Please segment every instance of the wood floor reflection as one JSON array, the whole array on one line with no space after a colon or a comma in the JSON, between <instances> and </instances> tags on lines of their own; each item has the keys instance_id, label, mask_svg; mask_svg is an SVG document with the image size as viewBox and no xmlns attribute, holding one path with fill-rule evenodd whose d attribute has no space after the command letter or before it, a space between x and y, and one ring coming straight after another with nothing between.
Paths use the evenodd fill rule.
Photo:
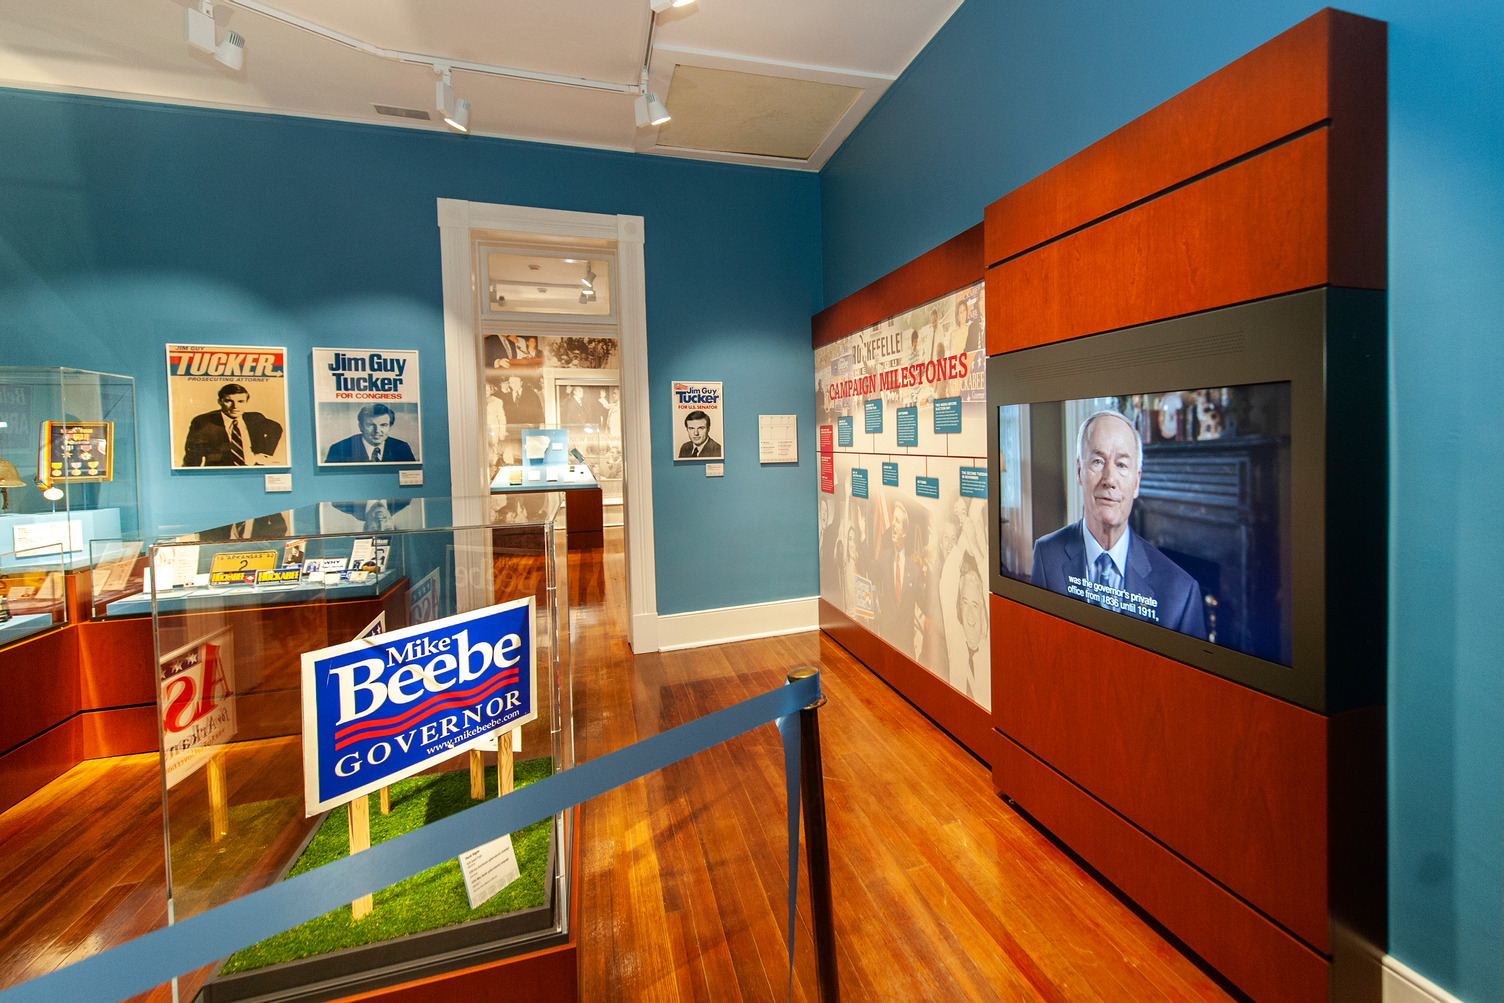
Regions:
<instances>
[{"instance_id":1,"label":"wood floor reflection","mask_svg":"<svg viewBox=\"0 0 1504 1003\"><path fill-rule=\"evenodd\" d=\"M625 643L626 602L621 529L608 529L606 548L569 554L576 755L582 762L779 685L792 667L817 665L829 703L821 713L841 986L846 1001L1205 1001L1231 997L992 793L987 770L833 642L817 632L636 657ZM588 802L581 822L579 944L581 1001L770 1001L785 999L788 978L785 922L787 875L782 758L777 732L769 725ZM164 924L160 773L155 755L86 762L0 817L0 989ZM815 1001L815 969L802 855L792 998ZM514 593L543 587L538 561L511 557L497 563L497 581ZM190 999L200 979L184 979L182 999ZM155 1002L171 999L165 988L148 996Z\"/></svg>"},{"instance_id":2,"label":"wood floor reflection","mask_svg":"<svg viewBox=\"0 0 1504 1003\"><path fill-rule=\"evenodd\" d=\"M609 530L603 563L587 555L570 562L577 628L574 642L576 743L582 762L779 685L793 667L817 665L829 703L820 711L841 991L846 1001L1222 1001L1230 996L992 792L989 771L838 646L818 632L635 657L624 643L626 606L620 530ZM582 1001L773 1001L787 993L785 792L779 736L769 725L590 801L582 821L580 950ZM795 948L794 999L817 1000L803 853Z\"/></svg>"}]
</instances>

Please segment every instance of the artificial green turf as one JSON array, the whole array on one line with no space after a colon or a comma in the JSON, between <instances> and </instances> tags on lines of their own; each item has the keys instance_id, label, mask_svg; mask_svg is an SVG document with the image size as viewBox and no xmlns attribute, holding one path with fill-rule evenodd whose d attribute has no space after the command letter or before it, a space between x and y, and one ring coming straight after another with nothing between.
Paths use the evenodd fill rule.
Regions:
<instances>
[{"instance_id":1,"label":"artificial green turf","mask_svg":"<svg viewBox=\"0 0 1504 1003\"><path fill-rule=\"evenodd\" d=\"M374 894L374 911L357 922L346 905L236 953L227 962L219 974L228 975L469 921L543 905L551 819L545 819L511 834L521 877L478 908L470 910L459 863L452 859ZM470 797L468 769L411 777L390 786L391 812L380 815L376 793L371 794L370 833L372 846L477 804ZM330 811L286 877L293 877L348 854L347 808L343 806ZM543 758L515 763L514 786L520 787L550 775L551 759ZM496 790L495 767L486 768L487 790Z\"/></svg>"}]
</instances>

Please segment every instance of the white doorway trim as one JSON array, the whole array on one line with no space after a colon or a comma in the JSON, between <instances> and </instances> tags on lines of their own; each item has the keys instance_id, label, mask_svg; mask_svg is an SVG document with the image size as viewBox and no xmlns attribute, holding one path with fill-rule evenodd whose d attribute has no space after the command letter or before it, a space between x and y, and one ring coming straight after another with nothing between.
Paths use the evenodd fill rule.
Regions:
<instances>
[{"instance_id":1,"label":"white doorway trim","mask_svg":"<svg viewBox=\"0 0 1504 1003\"><path fill-rule=\"evenodd\" d=\"M475 276L470 233L472 229L615 241L617 251L620 330L619 334L629 643L638 654L658 650L645 297L644 222L641 216L597 214L442 199L436 200L440 231L452 491L457 525L483 523L488 515L483 502L488 493L479 438L482 425L482 377L477 357Z\"/></svg>"}]
</instances>

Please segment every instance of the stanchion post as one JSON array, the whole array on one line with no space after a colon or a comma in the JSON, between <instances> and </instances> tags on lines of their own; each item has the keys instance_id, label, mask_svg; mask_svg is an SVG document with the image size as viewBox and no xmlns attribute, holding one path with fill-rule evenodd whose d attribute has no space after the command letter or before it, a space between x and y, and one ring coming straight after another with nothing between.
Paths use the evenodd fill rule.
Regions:
<instances>
[{"instance_id":1,"label":"stanchion post","mask_svg":"<svg viewBox=\"0 0 1504 1003\"><path fill-rule=\"evenodd\" d=\"M823 789L823 772L817 711L827 700L822 694L816 702L801 709L801 797L803 804L807 866L809 876L811 911L816 947L819 996L821 1003L838 1003L840 999L834 927L827 830ZM803 667L788 673L787 680L791 683L819 673L813 667Z\"/></svg>"}]
</instances>

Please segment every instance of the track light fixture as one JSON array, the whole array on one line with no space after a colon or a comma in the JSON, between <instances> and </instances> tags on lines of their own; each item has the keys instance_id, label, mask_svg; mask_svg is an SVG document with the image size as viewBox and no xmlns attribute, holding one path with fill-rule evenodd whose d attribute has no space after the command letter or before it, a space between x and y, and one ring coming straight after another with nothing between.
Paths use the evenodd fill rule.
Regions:
<instances>
[{"instance_id":1,"label":"track light fixture","mask_svg":"<svg viewBox=\"0 0 1504 1003\"><path fill-rule=\"evenodd\" d=\"M641 77L641 95L634 100L634 107L637 128L643 128L661 125L671 120L671 115L656 94L648 89L648 72L644 70Z\"/></svg>"},{"instance_id":2,"label":"track light fixture","mask_svg":"<svg viewBox=\"0 0 1504 1003\"><path fill-rule=\"evenodd\" d=\"M243 68L244 62L245 39L235 31L227 31L223 40L216 43L216 33L213 6L210 0L199 0L198 6L183 8L184 39L191 47L210 54L219 62L228 68L237 71Z\"/></svg>"},{"instance_id":3,"label":"track light fixture","mask_svg":"<svg viewBox=\"0 0 1504 1003\"><path fill-rule=\"evenodd\" d=\"M434 69L441 74L441 79L436 82L436 107L447 125L461 133L468 133L468 117L471 104L464 98L456 99L453 92L450 68L436 65Z\"/></svg>"},{"instance_id":4,"label":"track light fixture","mask_svg":"<svg viewBox=\"0 0 1504 1003\"><path fill-rule=\"evenodd\" d=\"M695 0L650 0L650 8L654 14L661 13L672 7L682 7L687 6L695 2Z\"/></svg>"},{"instance_id":5,"label":"track light fixture","mask_svg":"<svg viewBox=\"0 0 1504 1003\"><path fill-rule=\"evenodd\" d=\"M222 64L233 70L239 70L243 68L245 39L235 31L228 31L223 39L216 47L214 58Z\"/></svg>"}]
</instances>

